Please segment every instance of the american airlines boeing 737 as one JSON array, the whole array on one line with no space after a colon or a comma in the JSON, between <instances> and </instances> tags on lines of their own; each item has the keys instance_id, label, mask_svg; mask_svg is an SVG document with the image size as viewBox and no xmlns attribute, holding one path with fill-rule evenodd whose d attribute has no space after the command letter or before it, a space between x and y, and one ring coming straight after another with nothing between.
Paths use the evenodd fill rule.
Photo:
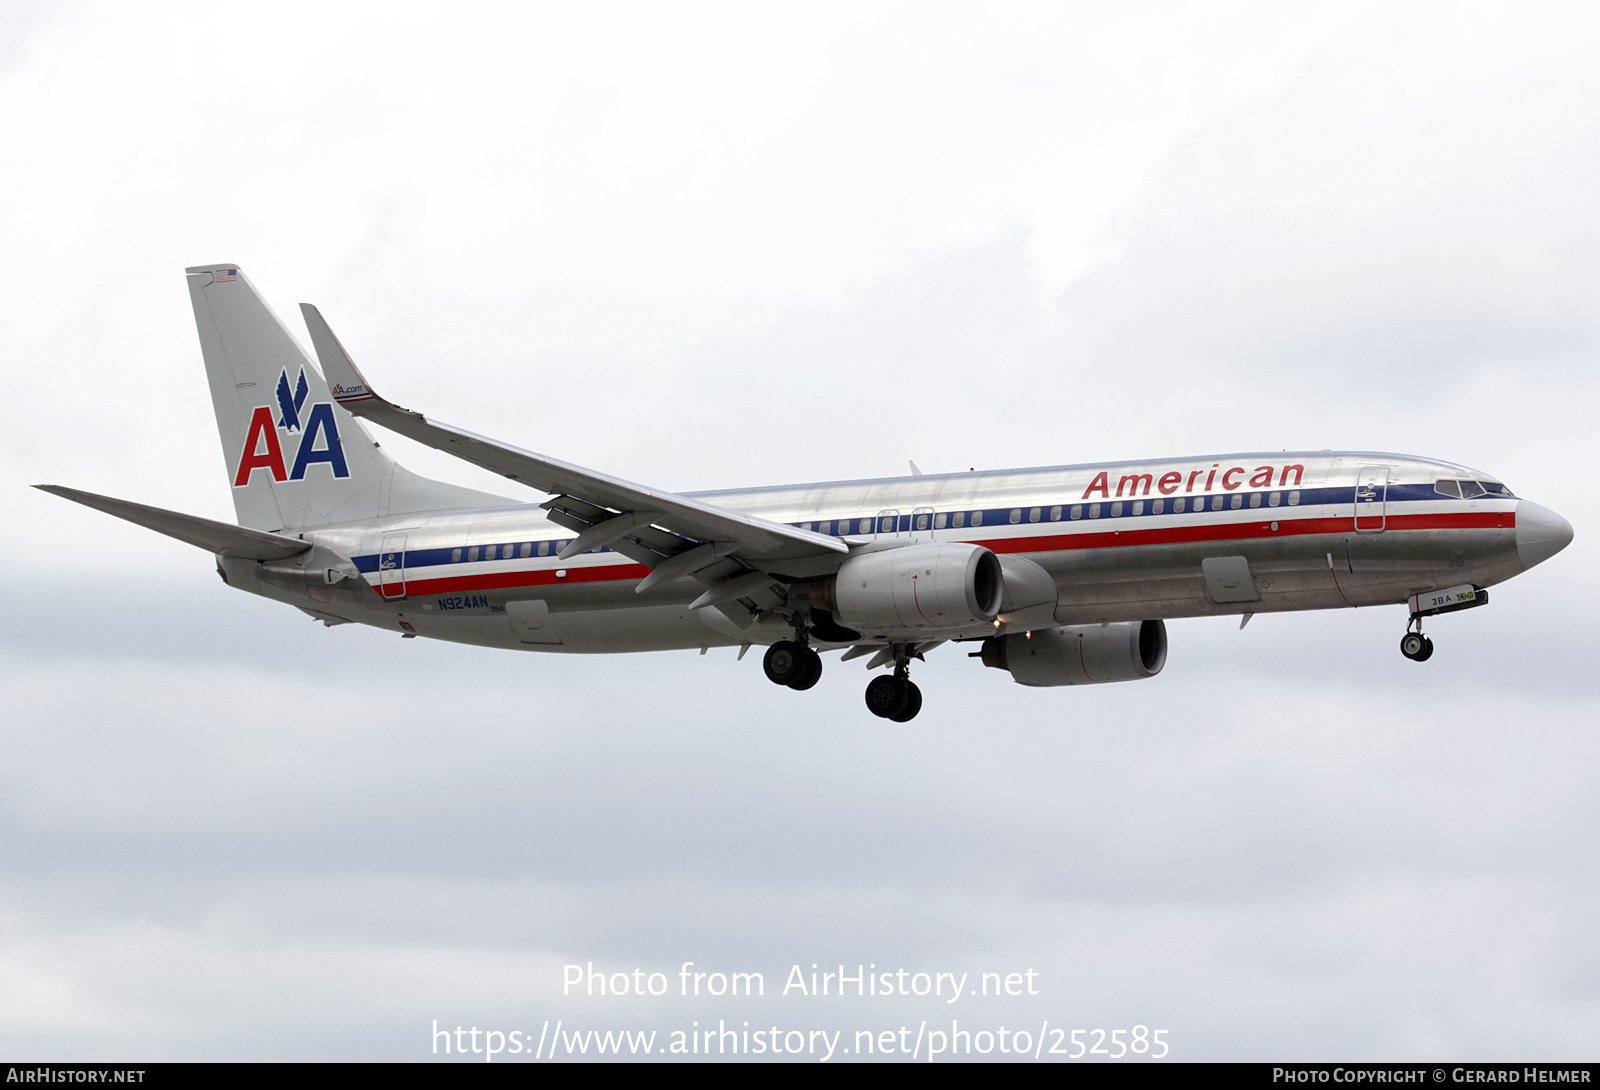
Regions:
<instances>
[{"instance_id":1,"label":"american airlines boeing 737","mask_svg":"<svg viewBox=\"0 0 1600 1090\"><path fill-rule=\"evenodd\" d=\"M1436 459L1371 452L1280 452L945 474L676 494L606 475L446 425L380 396L313 306L301 305L320 371L235 265L189 268L186 273L239 526L58 486L37 487L210 551L229 586L289 604L330 626L356 622L415 636L520 650L605 653L764 645L767 677L796 691L818 684L824 651L868 659L867 708L901 723L917 715L923 696L908 676L912 663L944 643L972 643L971 656L1031 687L1149 679L1164 667L1169 619L1305 610L1404 604L1409 616L1400 651L1419 663L1434 653L1423 619L1487 603L1487 589L1553 556L1573 539L1562 517L1514 494L1495 476ZM393 462L360 422L364 419L552 497L529 504L416 476Z\"/></svg>"}]
</instances>

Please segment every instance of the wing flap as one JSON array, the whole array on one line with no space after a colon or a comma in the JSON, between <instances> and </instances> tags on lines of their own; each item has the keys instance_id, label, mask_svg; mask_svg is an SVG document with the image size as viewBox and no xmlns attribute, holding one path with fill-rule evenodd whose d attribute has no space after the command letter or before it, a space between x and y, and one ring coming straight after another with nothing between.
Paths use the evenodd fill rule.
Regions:
<instances>
[{"instance_id":1,"label":"wing flap","mask_svg":"<svg viewBox=\"0 0 1600 1090\"><path fill-rule=\"evenodd\" d=\"M38 489L114 516L216 554L265 561L284 560L309 550L312 545L297 538L243 527L56 485L35 485Z\"/></svg>"}]
</instances>

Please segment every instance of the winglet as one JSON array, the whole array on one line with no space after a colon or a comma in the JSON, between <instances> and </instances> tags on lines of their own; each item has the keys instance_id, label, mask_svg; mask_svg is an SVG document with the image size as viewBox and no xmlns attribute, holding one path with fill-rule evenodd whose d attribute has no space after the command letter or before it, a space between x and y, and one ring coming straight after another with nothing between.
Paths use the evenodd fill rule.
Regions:
<instances>
[{"instance_id":1,"label":"winglet","mask_svg":"<svg viewBox=\"0 0 1600 1090\"><path fill-rule=\"evenodd\" d=\"M311 337L313 345L335 400L343 405L376 399L376 395L316 307L302 302L300 308Z\"/></svg>"}]
</instances>

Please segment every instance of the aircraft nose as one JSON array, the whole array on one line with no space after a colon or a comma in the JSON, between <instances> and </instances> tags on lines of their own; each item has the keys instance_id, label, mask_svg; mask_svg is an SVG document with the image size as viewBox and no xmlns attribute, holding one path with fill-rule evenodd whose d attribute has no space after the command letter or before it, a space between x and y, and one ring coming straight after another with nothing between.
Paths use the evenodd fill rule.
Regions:
<instances>
[{"instance_id":1,"label":"aircraft nose","mask_svg":"<svg viewBox=\"0 0 1600 1090\"><path fill-rule=\"evenodd\" d=\"M1519 500L1516 512L1516 543L1519 559L1525 570L1548 559L1566 547L1573 539L1573 529L1565 519L1551 510L1525 500Z\"/></svg>"}]
</instances>

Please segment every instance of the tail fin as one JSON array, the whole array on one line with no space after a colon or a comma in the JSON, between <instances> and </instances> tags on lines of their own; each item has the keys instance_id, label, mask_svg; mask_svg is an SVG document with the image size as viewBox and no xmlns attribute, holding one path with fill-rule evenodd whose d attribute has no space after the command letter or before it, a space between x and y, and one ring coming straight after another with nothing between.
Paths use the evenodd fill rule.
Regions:
<instances>
[{"instance_id":1,"label":"tail fin","mask_svg":"<svg viewBox=\"0 0 1600 1090\"><path fill-rule=\"evenodd\" d=\"M508 505L511 500L411 475L386 455L356 419L332 399L324 378L236 265L192 267L186 273L239 524L262 530L295 530L407 512Z\"/></svg>"}]
</instances>

